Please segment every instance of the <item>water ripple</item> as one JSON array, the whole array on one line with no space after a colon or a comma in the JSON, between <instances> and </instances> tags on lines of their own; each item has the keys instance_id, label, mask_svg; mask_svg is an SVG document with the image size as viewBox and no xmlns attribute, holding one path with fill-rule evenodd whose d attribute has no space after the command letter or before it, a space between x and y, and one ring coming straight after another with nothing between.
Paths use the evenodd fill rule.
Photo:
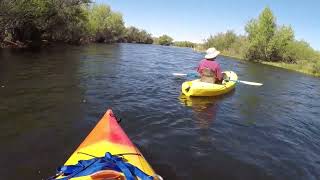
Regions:
<instances>
[{"instance_id":1,"label":"water ripple","mask_svg":"<svg viewBox=\"0 0 320 180\"><path fill-rule=\"evenodd\" d=\"M317 179L320 175L320 100L320 79L264 65L233 60L227 57L219 57L218 61L224 70L234 70L242 80L262 82L265 86L255 87L240 84L228 95L215 98L189 98L182 96L180 91L181 85L186 79L173 77L172 72L192 73L203 55L190 49L149 45L127 44L105 45L94 45L78 47L58 47L38 52L18 52L4 51L0 52L0 83L5 83L5 88L0 88L0 118L2 122L0 129L0 139L3 145L0 151L4 155L1 159L8 169L0 168L0 174L7 179L21 179L21 175L27 179L38 179L52 175L56 166L61 165L96 123L107 108L112 108L117 115L122 118L122 126L132 140L139 148L150 162L154 169L166 179Z\"/></svg>"}]
</instances>

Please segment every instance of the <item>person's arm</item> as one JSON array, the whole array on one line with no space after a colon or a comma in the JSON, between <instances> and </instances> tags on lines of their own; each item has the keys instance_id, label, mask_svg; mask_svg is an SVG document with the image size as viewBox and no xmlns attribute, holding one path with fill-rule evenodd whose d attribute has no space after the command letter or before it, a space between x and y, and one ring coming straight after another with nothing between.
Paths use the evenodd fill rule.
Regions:
<instances>
[{"instance_id":1,"label":"person's arm","mask_svg":"<svg viewBox=\"0 0 320 180\"><path fill-rule=\"evenodd\" d=\"M221 68L219 64L217 64L216 72L216 76L219 81L222 81L223 80L223 76Z\"/></svg>"},{"instance_id":2,"label":"person's arm","mask_svg":"<svg viewBox=\"0 0 320 180\"><path fill-rule=\"evenodd\" d=\"M197 72L200 74L201 61L200 61L197 67Z\"/></svg>"}]
</instances>

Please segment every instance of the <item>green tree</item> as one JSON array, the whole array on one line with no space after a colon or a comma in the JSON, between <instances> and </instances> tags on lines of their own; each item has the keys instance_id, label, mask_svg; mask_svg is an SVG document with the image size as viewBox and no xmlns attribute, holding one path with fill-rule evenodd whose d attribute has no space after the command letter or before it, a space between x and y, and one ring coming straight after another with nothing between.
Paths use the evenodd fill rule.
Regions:
<instances>
[{"instance_id":1,"label":"green tree","mask_svg":"<svg viewBox=\"0 0 320 180\"><path fill-rule=\"evenodd\" d=\"M107 5L101 4L99 5L93 5L89 10L88 17L89 21L88 23L90 34L94 37L97 42L115 42L122 38L125 32L125 29L123 19L121 14L116 12L111 11L111 8Z\"/></svg>"},{"instance_id":2,"label":"green tree","mask_svg":"<svg viewBox=\"0 0 320 180\"><path fill-rule=\"evenodd\" d=\"M54 1L48 0L44 0L50 2L46 4L45 19L40 18L40 22L44 24L43 31L43 35L47 35L47 37L53 40L63 41L71 43L79 43L80 39L87 35L88 31L87 26L87 20L88 22L86 9L91 1L87 0L58 0ZM36 0L40 2L43 0Z\"/></svg>"},{"instance_id":3,"label":"green tree","mask_svg":"<svg viewBox=\"0 0 320 180\"><path fill-rule=\"evenodd\" d=\"M138 28L131 26L132 27L128 27L126 30L125 37L124 37L126 42L133 43L131 42L136 42L138 38L140 30Z\"/></svg>"},{"instance_id":4,"label":"green tree","mask_svg":"<svg viewBox=\"0 0 320 180\"><path fill-rule=\"evenodd\" d=\"M124 36L125 29L124 22L122 16L122 14L117 12L112 12L107 22L109 25L107 29L107 37L110 41L111 42L115 42L122 38L123 34Z\"/></svg>"},{"instance_id":5,"label":"green tree","mask_svg":"<svg viewBox=\"0 0 320 180\"><path fill-rule=\"evenodd\" d=\"M153 40L151 34L144 30L141 30L135 27L131 26L126 29L126 34L125 32L124 40L125 42L134 43L139 43L152 44L153 42Z\"/></svg>"},{"instance_id":6,"label":"green tree","mask_svg":"<svg viewBox=\"0 0 320 180\"><path fill-rule=\"evenodd\" d=\"M39 41L43 36L57 40L71 41L79 39L84 33L85 27L86 16L84 12L84 6L88 5L89 0L54 0L56 1L48 0L2 0L0 3L0 24L7 37L11 37L11 41L19 41L23 42L30 41Z\"/></svg>"},{"instance_id":7,"label":"green tree","mask_svg":"<svg viewBox=\"0 0 320 180\"><path fill-rule=\"evenodd\" d=\"M293 42L294 38L294 33L291 27L283 26L282 26L278 28L277 29L274 35L268 45L268 52L272 53L271 54L270 56L272 61L281 61L294 62L295 60L291 58L285 57L285 54L288 49L288 46Z\"/></svg>"},{"instance_id":8,"label":"green tree","mask_svg":"<svg viewBox=\"0 0 320 180\"><path fill-rule=\"evenodd\" d=\"M129 42L148 43L153 43L152 35L144 30L134 29L130 28L126 30L122 16L120 13L112 11L108 5L100 4L91 4L90 0L0 0L0 42L5 41L3 40L9 41L13 44L18 41L23 42L31 42L40 41L43 39L54 41L62 41L72 43L76 43L82 41L83 39L87 41L92 40L99 42L105 42L110 43L123 41L128 34Z\"/></svg>"},{"instance_id":9,"label":"green tree","mask_svg":"<svg viewBox=\"0 0 320 180\"><path fill-rule=\"evenodd\" d=\"M307 42L303 41L291 41L286 47L283 53L283 57L286 62L299 63L307 63L319 61L320 63L319 53L312 49L312 47Z\"/></svg>"},{"instance_id":10,"label":"green tree","mask_svg":"<svg viewBox=\"0 0 320 180\"><path fill-rule=\"evenodd\" d=\"M188 41L177 41L173 42L174 47L175 46L182 47L188 47L193 48L197 45L195 43Z\"/></svg>"},{"instance_id":11,"label":"green tree","mask_svg":"<svg viewBox=\"0 0 320 180\"><path fill-rule=\"evenodd\" d=\"M258 19L254 19L249 22L246 26L245 29L248 34L249 43L248 56L249 59L271 60L273 51L273 47L270 47L270 43L272 40L276 31L276 19L273 14L270 8L266 7L259 16Z\"/></svg>"},{"instance_id":12,"label":"green tree","mask_svg":"<svg viewBox=\"0 0 320 180\"><path fill-rule=\"evenodd\" d=\"M211 36L206 40L205 45L206 48L214 47L222 51L224 50L228 50L237 39L237 36L233 31L229 30L225 33L218 33L217 35L213 36Z\"/></svg>"},{"instance_id":13,"label":"green tree","mask_svg":"<svg viewBox=\"0 0 320 180\"><path fill-rule=\"evenodd\" d=\"M245 58L246 54L246 53L248 50L248 40L246 36L237 36L236 40L235 40L227 50L223 50L223 52L226 56L227 55L240 58Z\"/></svg>"},{"instance_id":14,"label":"green tree","mask_svg":"<svg viewBox=\"0 0 320 180\"><path fill-rule=\"evenodd\" d=\"M168 46L172 44L173 42L173 38L171 38L171 37L167 35L163 35L159 37L156 42L158 43L156 44Z\"/></svg>"},{"instance_id":15,"label":"green tree","mask_svg":"<svg viewBox=\"0 0 320 180\"><path fill-rule=\"evenodd\" d=\"M275 61L279 61L296 62L297 59L293 58L286 53L288 50L288 45L292 46L294 39L294 32L290 26L277 26L274 16L269 8L265 8L260 15L258 19L251 20L246 26L246 31L248 34L248 50L246 55L249 60L256 60Z\"/></svg>"},{"instance_id":16,"label":"green tree","mask_svg":"<svg viewBox=\"0 0 320 180\"><path fill-rule=\"evenodd\" d=\"M144 30L141 30L139 34L139 40L138 42L140 43L151 44L153 43L153 39L151 34Z\"/></svg>"}]
</instances>

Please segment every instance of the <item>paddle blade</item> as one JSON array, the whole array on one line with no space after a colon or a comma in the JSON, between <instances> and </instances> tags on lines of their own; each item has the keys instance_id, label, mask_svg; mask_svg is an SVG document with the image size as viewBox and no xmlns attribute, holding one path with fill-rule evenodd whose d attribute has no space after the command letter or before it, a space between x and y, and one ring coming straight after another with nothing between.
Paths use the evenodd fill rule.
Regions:
<instances>
[{"instance_id":1,"label":"paddle blade","mask_svg":"<svg viewBox=\"0 0 320 180\"><path fill-rule=\"evenodd\" d=\"M179 73L173 73L174 76L187 76L187 74Z\"/></svg>"},{"instance_id":2,"label":"paddle blade","mask_svg":"<svg viewBox=\"0 0 320 180\"><path fill-rule=\"evenodd\" d=\"M252 82L239 80L236 82L238 82L249 85L258 86L262 86L263 84L262 83Z\"/></svg>"}]
</instances>

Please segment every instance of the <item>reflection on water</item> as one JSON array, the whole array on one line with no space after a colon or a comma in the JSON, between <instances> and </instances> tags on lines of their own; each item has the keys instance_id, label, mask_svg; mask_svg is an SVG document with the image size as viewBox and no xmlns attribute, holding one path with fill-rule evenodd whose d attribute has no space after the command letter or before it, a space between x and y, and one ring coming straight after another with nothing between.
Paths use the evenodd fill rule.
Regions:
<instances>
[{"instance_id":1,"label":"reflection on water","mask_svg":"<svg viewBox=\"0 0 320 180\"><path fill-rule=\"evenodd\" d=\"M188 97L181 93L179 97L180 102L187 107L192 109L193 113L193 118L196 124L200 131L200 140L208 142L211 140L215 140L213 136L209 134L210 128L214 123L215 122L218 111L219 103L221 101L225 98L232 96L236 90L232 90L232 91L224 95L219 96L205 97Z\"/></svg>"},{"instance_id":2,"label":"reflection on water","mask_svg":"<svg viewBox=\"0 0 320 180\"><path fill-rule=\"evenodd\" d=\"M188 107L192 109L194 113L193 114L195 118L196 122L201 129L208 129L210 125L211 124L212 124L216 117L218 101L219 100L215 97L188 97L182 94L181 94L179 98L181 103Z\"/></svg>"},{"instance_id":3,"label":"reflection on water","mask_svg":"<svg viewBox=\"0 0 320 180\"><path fill-rule=\"evenodd\" d=\"M191 108L193 112L193 118L195 121L195 123L199 129L199 135L200 141L207 142L211 141L209 140L214 140L214 137L210 137L209 129L210 127L214 122L216 118L218 99L215 97L188 97L182 94L181 94L179 98L182 104L186 106Z\"/></svg>"}]
</instances>

